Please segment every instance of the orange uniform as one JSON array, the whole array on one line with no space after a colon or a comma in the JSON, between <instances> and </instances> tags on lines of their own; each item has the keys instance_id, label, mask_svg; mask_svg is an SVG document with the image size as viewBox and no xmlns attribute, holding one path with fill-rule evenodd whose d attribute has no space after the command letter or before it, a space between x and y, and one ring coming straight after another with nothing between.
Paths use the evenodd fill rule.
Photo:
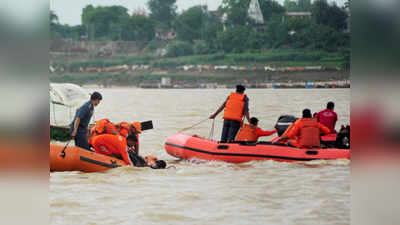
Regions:
<instances>
[{"instance_id":1,"label":"orange uniform","mask_svg":"<svg viewBox=\"0 0 400 225\"><path fill-rule=\"evenodd\" d=\"M246 124L240 129L240 130L236 137L235 141L249 141L253 142L257 141L260 136L269 136L277 132L277 130L269 131L264 131L260 128L251 126L252 125Z\"/></svg>"},{"instance_id":2,"label":"orange uniform","mask_svg":"<svg viewBox=\"0 0 400 225\"><path fill-rule=\"evenodd\" d=\"M118 135L106 134L102 134L96 136L92 138L92 145L95 150L96 153L107 155L113 155L118 157L122 157L122 158L127 164L132 165L133 165L129 157L128 150L127 142L125 137Z\"/></svg>"},{"instance_id":3,"label":"orange uniform","mask_svg":"<svg viewBox=\"0 0 400 225\"><path fill-rule=\"evenodd\" d=\"M127 122L120 122L117 126L119 127L119 131L120 135L125 136L123 137L127 137L129 135L130 131L130 124Z\"/></svg>"},{"instance_id":4,"label":"orange uniform","mask_svg":"<svg viewBox=\"0 0 400 225\"><path fill-rule=\"evenodd\" d=\"M318 123L316 119L310 118L301 118L296 121L291 129L288 129L287 136L291 139L290 142L293 145L300 148L305 147L320 147L320 141L321 133L326 134L330 134L330 129L319 123Z\"/></svg>"},{"instance_id":5,"label":"orange uniform","mask_svg":"<svg viewBox=\"0 0 400 225\"><path fill-rule=\"evenodd\" d=\"M237 121L241 122L243 116L245 104L244 98L245 100L246 95L233 92L232 92L228 98L226 102L225 107L223 118L224 119Z\"/></svg>"},{"instance_id":6,"label":"orange uniform","mask_svg":"<svg viewBox=\"0 0 400 225\"><path fill-rule=\"evenodd\" d=\"M96 121L95 125L91 130L91 134L94 136L102 134L109 134L118 135L120 134L118 130L114 125L115 124L111 123L108 119L101 119L103 120Z\"/></svg>"},{"instance_id":7,"label":"orange uniform","mask_svg":"<svg viewBox=\"0 0 400 225\"><path fill-rule=\"evenodd\" d=\"M142 132L141 131L141 126L139 122L134 122L131 124L127 122L121 122L117 125L119 128L119 132L121 136L127 137L130 133L131 135L131 126L134 126L136 130L137 131L135 134L137 139L137 145L135 146L136 152L136 154L139 154L139 137L138 132Z\"/></svg>"}]
</instances>

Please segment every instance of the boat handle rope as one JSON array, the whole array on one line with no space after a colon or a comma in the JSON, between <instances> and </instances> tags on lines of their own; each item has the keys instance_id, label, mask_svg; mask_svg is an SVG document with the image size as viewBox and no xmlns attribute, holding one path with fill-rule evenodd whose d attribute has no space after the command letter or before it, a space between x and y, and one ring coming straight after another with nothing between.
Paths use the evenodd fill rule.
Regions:
<instances>
[{"instance_id":1,"label":"boat handle rope","mask_svg":"<svg viewBox=\"0 0 400 225\"><path fill-rule=\"evenodd\" d=\"M66 145L65 145L60 154L60 157L65 158L66 154L66 152L65 151L71 141L72 140L68 141Z\"/></svg>"}]
</instances>

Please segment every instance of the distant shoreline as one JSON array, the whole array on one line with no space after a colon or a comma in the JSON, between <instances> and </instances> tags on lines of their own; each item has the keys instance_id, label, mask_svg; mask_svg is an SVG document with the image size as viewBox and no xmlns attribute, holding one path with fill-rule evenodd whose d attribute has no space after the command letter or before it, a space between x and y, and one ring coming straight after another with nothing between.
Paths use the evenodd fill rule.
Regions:
<instances>
[{"instance_id":1,"label":"distant shoreline","mask_svg":"<svg viewBox=\"0 0 400 225\"><path fill-rule=\"evenodd\" d=\"M316 71L308 72L304 71L290 72L270 72L248 71L224 72L190 72L166 71L160 74L147 72L135 73L102 73L80 74L76 73L64 74L51 74L49 78L50 82L57 83L73 83L81 86L110 87L164 88L217 88L232 87L238 83L246 84L250 88L300 88L304 87L313 88L325 88L330 87L333 82L333 87L343 87L347 88L351 85L349 79L350 75L350 71Z\"/></svg>"}]
</instances>

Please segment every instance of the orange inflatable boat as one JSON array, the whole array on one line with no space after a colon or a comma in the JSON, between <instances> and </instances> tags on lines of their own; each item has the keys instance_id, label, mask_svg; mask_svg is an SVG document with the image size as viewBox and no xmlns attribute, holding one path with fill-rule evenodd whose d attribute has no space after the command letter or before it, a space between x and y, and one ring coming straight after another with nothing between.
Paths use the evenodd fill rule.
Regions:
<instances>
[{"instance_id":1,"label":"orange inflatable boat","mask_svg":"<svg viewBox=\"0 0 400 225\"><path fill-rule=\"evenodd\" d=\"M348 149L327 148L321 149L301 149L292 147L282 144L279 145L268 142L248 143L220 143L216 141L207 139L194 135L190 135L182 133L178 133L169 137L168 137L165 144L165 148L168 154L175 157L185 159L192 159L215 160L233 163L241 163L256 160L272 160L289 162L296 161L306 161L322 159L324 160L339 159L350 159L350 150Z\"/></svg>"},{"instance_id":2,"label":"orange inflatable boat","mask_svg":"<svg viewBox=\"0 0 400 225\"><path fill-rule=\"evenodd\" d=\"M75 146L67 147L54 144L50 144L50 172L63 171L71 171L94 172L103 171L109 169L127 165L124 161L111 157L86 150Z\"/></svg>"}]
</instances>

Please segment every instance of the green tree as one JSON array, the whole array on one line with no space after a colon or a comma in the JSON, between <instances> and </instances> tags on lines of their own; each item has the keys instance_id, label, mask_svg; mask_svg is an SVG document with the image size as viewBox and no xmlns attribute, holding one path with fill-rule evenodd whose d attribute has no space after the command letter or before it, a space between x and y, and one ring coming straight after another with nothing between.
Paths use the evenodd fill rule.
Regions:
<instances>
[{"instance_id":1,"label":"green tree","mask_svg":"<svg viewBox=\"0 0 400 225\"><path fill-rule=\"evenodd\" d=\"M207 15L206 19L204 23L203 34L203 38L202 38L205 42L207 46L208 50L209 53L213 53L217 51L218 47L217 37L218 33L223 31L223 25L221 19L217 17L217 15L213 13L208 12Z\"/></svg>"},{"instance_id":2,"label":"green tree","mask_svg":"<svg viewBox=\"0 0 400 225\"><path fill-rule=\"evenodd\" d=\"M50 10L49 19L50 23L50 27L55 25L59 23L58 18L58 17L55 13L54 11Z\"/></svg>"},{"instance_id":3,"label":"green tree","mask_svg":"<svg viewBox=\"0 0 400 225\"><path fill-rule=\"evenodd\" d=\"M290 0L285 0L284 2L284 6L286 10L290 12L294 11L298 11L298 6L296 1Z\"/></svg>"},{"instance_id":4,"label":"green tree","mask_svg":"<svg viewBox=\"0 0 400 225\"><path fill-rule=\"evenodd\" d=\"M342 48L345 48L349 46L349 40L346 34L342 32L337 31L330 27L322 25L316 24L313 20L292 19L288 20L288 29L293 32L288 43L294 48L305 48L317 50L333 51L337 51Z\"/></svg>"},{"instance_id":5,"label":"green tree","mask_svg":"<svg viewBox=\"0 0 400 225\"><path fill-rule=\"evenodd\" d=\"M122 26L122 39L128 41L149 41L153 39L155 35L155 26L154 21L147 17L142 15L133 15L124 22Z\"/></svg>"},{"instance_id":6,"label":"green tree","mask_svg":"<svg viewBox=\"0 0 400 225\"><path fill-rule=\"evenodd\" d=\"M159 28L165 30L169 30L172 26L177 14L176 10L177 12L176 0L150 0L146 3L150 11L150 18L152 18L157 24Z\"/></svg>"},{"instance_id":7,"label":"green tree","mask_svg":"<svg viewBox=\"0 0 400 225\"><path fill-rule=\"evenodd\" d=\"M266 39L265 46L268 48L278 48L288 43L289 39L290 40L288 27L286 22L282 21L282 20L281 16L277 15L273 15L267 23L266 26Z\"/></svg>"},{"instance_id":8,"label":"green tree","mask_svg":"<svg viewBox=\"0 0 400 225\"><path fill-rule=\"evenodd\" d=\"M119 36L122 28L122 24L129 16L127 8L121 6L93 7L92 5L88 5L83 9L82 16L82 24L88 29L89 33L89 39L112 39L112 37Z\"/></svg>"},{"instance_id":9,"label":"green tree","mask_svg":"<svg viewBox=\"0 0 400 225\"><path fill-rule=\"evenodd\" d=\"M287 11L311 11L312 7L312 5L311 0L285 0L284 3L284 7L285 7Z\"/></svg>"},{"instance_id":10,"label":"green tree","mask_svg":"<svg viewBox=\"0 0 400 225\"><path fill-rule=\"evenodd\" d=\"M203 39L204 35L205 22L208 16L207 13L207 7L198 5L200 6L195 6L188 9L178 16L174 24L174 26L178 39L185 41L193 42L194 40L198 40Z\"/></svg>"},{"instance_id":11,"label":"green tree","mask_svg":"<svg viewBox=\"0 0 400 225\"><path fill-rule=\"evenodd\" d=\"M59 33L60 27L58 19L58 17L55 13L54 11L50 10L49 16L50 28L50 38L53 39L57 39L61 38L61 34Z\"/></svg>"},{"instance_id":12,"label":"green tree","mask_svg":"<svg viewBox=\"0 0 400 225\"><path fill-rule=\"evenodd\" d=\"M220 7L220 11L227 14L227 18L225 22L226 25L231 27L239 25L239 26L243 26L247 25L250 21L249 17L248 16L248 9L250 1L251 0L223 0L222 3Z\"/></svg>"},{"instance_id":13,"label":"green tree","mask_svg":"<svg viewBox=\"0 0 400 225\"><path fill-rule=\"evenodd\" d=\"M285 13L285 8L277 2L274 0L259 0L260 7L263 15L264 21L267 21L275 14L281 15Z\"/></svg>"},{"instance_id":14,"label":"green tree","mask_svg":"<svg viewBox=\"0 0 400 225\"><path fill-rule=\"evenodd\" d=\"M222 50L227 53L233 52L236 53L240 53L245 51L247 46L246 45L249 39L249 35L252 31L252 30L249 26L236 25L235 27L229 28L222 32L218 32L218 42L221 50Z\"/></svg>"},{"instance_id":15,"label":"green tree","mask_svg":"<svg viewBox=\"0 0 400 225\"><path fill-rule=\"evenodd\" d=\"M311 0L298 0L297 4L298 6L298 10L301 11L311 11L312 7L312 5Z\"/></svg>"},{"instance_id":16,"label":"green tree","mask_svg":"<svg viewBox=\"0 0 400 225\"><path fill-rule=\"evenodd\" d=\"M192 55L194 52L192 45L190 43L182 41L175 41L168 44L167 48L167 52L166 56L169 57L174 57Z\"/></svg>"},{"instance_id":17,"label":"green tree","mask_svg":"<svg viewBox=\"0 0 400 225\"><path fill-rule=\"evenodd\" d=\"M312 12L314 19L317 24L328 26L338 31L342 31L346 29L347 27L347 20L348 16L346 11L335 4L330 5L327 1L328 0L316 0L313 4L312 8Z\"/></svg>"}]
</instances>

